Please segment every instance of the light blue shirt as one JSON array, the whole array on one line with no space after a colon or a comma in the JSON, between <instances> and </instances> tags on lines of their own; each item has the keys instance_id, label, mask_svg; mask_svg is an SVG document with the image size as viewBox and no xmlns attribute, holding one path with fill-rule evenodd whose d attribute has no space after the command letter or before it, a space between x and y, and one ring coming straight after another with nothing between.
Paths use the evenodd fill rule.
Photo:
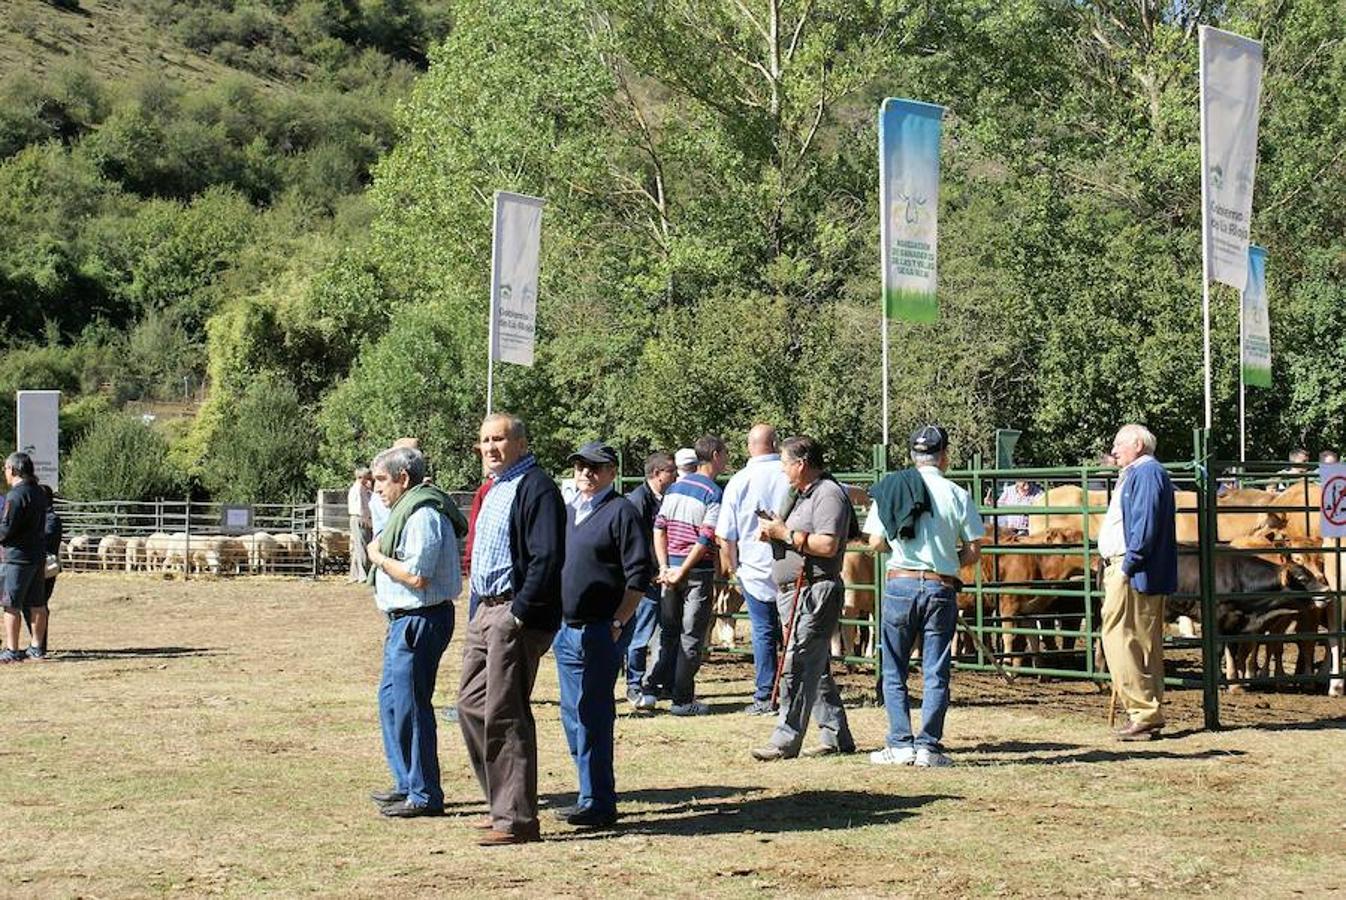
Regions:
<instances>
[{"instance_id":1,"label":"light blue shirt","mask_svg":"<svg viewBox=\"0 0 1346 900\"><path fill-rule=\"evenodd\" d=\"M510 525L513 503L522 475L537 463L533 453L527 453L506 470L494 477L492 488L485 494L475 525L473 551L471 563L471 589L478 597L499 595L511 590L512 560L510 541Z\"/></svg>"},{"instance_id":2,"label":"light blue shirt","mask_svg":"<svg viewBox=\"0 0 1346 900\"><path fill-rule=\"evenodd\" d=\"M598 502L614 490L611 485L590 498L585 498L578 490L570 504L574 510L574 521L577 526L590 516Z\"/></svg>"},{"instance_id":3,"label":"light blue shirt","mask_svg":"<svg viewBox=\"0 0 1346 900\"><path fill-rule=\"evenodd\" d=\"M392 555L413 575L428 578L428 584L423 590L415 590L393 579L379 567L375 574L375 599L377 608L384 613L430 606L455 599L461 591L461 569L458 544L453 527L444 516L431 507L420 507L408 519Z\"/></svg>"},{"instance_id":4,"label":"light blue shirt","mask_svg":"<svg viewBox=\"0 0 1346 900\"><path fill-rule=\"evenodd\" d=\"M758 540L759 525L756 510L760 508L775 512L781 511L790 486L787 478L780 466L780 454L765 454L750 458L746 466L735 474L725 487L716 528L716 535L723 540L737 541L738 547L738 577L743 587L753 598L764 602L775 598L777 587L771 575L773 558L770 544Z\"/></svg>"},{"instance_id":5,"label":"light blue shirt","mask_svg":"<svg viewBox=\"0 0 1346 900\"><path fill-rule=\"evenodd\" d=\"M883 535L890 547L888 568L927 571L953 577L959 574L958 550L960 544L980 539L984 533L983 521L968 491L947 479L936 466L919 466L918 470L930 494L933 510L917 518L915 538L903 540L886 533L875 505L871 504L863 529L868 535Z\"/></svg>"}]
</instances>

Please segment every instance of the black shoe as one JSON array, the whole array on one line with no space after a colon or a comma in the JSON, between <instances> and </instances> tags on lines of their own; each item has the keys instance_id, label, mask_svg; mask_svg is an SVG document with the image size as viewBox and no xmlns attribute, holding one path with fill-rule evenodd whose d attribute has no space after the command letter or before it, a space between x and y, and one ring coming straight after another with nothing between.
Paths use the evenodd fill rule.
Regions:
<instances>
[{"instance_id":1,"label":"black shoe","mask_svg":"<svg viewBox=\"0 0 1346 900\"><path fill-rule=\"evenodd\" d=\"M377 804L382 805L396 804L404 802L407 796L405 793L394 790L378 791L370 793L370 799Z\"/></svg>"},{"instance_id":2,"label":"black shoe","mask_svg":"<svg viewBox=\"0 0 1346 900\"><path fill-rule=\"evenodd\" d=\"M405 801L400 803L384 805L380 810L382 816L398 818L435 817L443 816L443 809L439 807L415 806Z\"/></svg>"},{"instance_id":3,"label":"black shoe","mask_svg":"<svg viewBox=\"0 0 1346 900\"><path fill-rule=\"evenodd\" d=\"M555 818L561 821L568 821L571 816L576 814L583 809L577 803L557 808L552 811Z\"/></svg>"},{"instance_id":4,"label":"black shoe","mask_svg":"<svg viewBox=\"0 0 1346 900\"><path fill-rule=\"evenodd\" d=\"M613 825L617 819L616 811L599 812L590 807L578 809L565 819L568 824L579 827L592 828L604 827Z\"/></svg>"}]
</instances>

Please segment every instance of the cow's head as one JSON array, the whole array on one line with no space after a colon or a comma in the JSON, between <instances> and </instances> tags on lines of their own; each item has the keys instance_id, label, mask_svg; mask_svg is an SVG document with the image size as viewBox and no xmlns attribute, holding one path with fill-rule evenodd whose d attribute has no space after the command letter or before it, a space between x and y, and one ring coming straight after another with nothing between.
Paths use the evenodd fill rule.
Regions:
<instances>
[{"instance_id":1,"label":"cow's head","mask_svg":"<svg viewBox=\"0 0 1346 900\"><path fill-rule=\"evenodd\" d=\"M1307 566L1292 561L1280 565L1280 578L1282 586L1285 590L1313 593L1312 601L1316 607L1324 609L1331 599L1329 586L1320 574L1316 573Z\"/></svg>"}]
</instances>

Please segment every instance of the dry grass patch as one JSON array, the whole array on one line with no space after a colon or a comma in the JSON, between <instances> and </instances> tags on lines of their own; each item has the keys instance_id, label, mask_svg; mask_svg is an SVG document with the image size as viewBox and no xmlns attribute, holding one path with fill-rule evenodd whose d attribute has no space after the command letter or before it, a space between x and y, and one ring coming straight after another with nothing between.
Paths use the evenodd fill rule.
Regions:
<instances>
[{"instance_id":1,"label":"dry grass patch","mask_svg":"<svg viewBox=\"0 0 1346 900\"><path fill-rule=\"evenodd\" d=\"M702 693L722 713L698 719L621 719L617 755L623 819L611 832L584 833L544 820L544 844L479 851L466 822L484 812L455 728L441 729L440 753L450 816L394 823L378 817L365 795L386 783L373 705L383 626L364 591L330 582L247 580L185 583L115 576L62 576L53 609L53 660L1 669L7 736L0 748L0 788L14 836L0 864L5 893L19 896L250 893L353 895L507 893L521 896L814 894L839 889L854 896L933 895L1096 896L1325 893L1346 891L1346 767L1341 764L1343 706L1308 696L1240 698L1227 715L1235 721L1291 724L1204 733L1191 691L1173 697L1178 736L1149 745L1118 745L1107 739L1102 698L1086 684L1002 684L979 676L957 675L948 737L959 766L941 771L871 768L863 756L757 765L746 751L768 737L770 723L740 715L750 677L744 662L718 658L703 670ZM536 693L545 801L570 803L575 781L557 718L554 662L546 657ZM871 676L845 679L854 729L865 750L881 745L884 711L869 704ZM440 700L451 702L459 669L456 641L441 673Z\"/></svg>"}]
</instances>

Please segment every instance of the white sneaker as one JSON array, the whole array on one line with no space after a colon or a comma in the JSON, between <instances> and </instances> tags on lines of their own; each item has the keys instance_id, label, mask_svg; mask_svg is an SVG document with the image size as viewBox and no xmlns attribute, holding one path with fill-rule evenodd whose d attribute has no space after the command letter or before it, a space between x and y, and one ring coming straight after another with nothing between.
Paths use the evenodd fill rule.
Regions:
<instances>
[{"instance_id":1,"label":"white sneaker","mask_svg":"<svg viewBox=\"0 0 1346 900\"><path fill-rule=\"evenodd\" d=\"M871 752L869 756L872 765L911 765L917 757L916 751L910 746L898 748L886 747L880 750Z\"/></svg>"},{"instance_id":2,"label":"white sneaker","mask_svg":"<svg viewBox=\"0 0 1346 900\"><path fill-rule=\"evenodd\" d=\"M916 751L914 765L918 767L948 767L953 765L951 758L941 752L922 747Z\"/></svg>"},{"instance_id":3,"label":"white sneaker","mask_svg":"<svg viewBox=\"0 0 1346 900\"><path fill-rule=\"evenodd\" d=\"M655 712L657 705L657 699L655 695L651 694L642 694L634 704L634 712L639 715L651 715Z\"/></svg>"},{"instance_id":4,"label":"white sneaker","mask_svg":"<svg viewBox=\"0 0 1346 900\"><path fill-rule=\"evenodd\" d=\"M707 704L694 700L685 704L673 704L670 708L670 714L677 716L698 716L710 714L711 710Z\"/></svg>"}]
</instances>

